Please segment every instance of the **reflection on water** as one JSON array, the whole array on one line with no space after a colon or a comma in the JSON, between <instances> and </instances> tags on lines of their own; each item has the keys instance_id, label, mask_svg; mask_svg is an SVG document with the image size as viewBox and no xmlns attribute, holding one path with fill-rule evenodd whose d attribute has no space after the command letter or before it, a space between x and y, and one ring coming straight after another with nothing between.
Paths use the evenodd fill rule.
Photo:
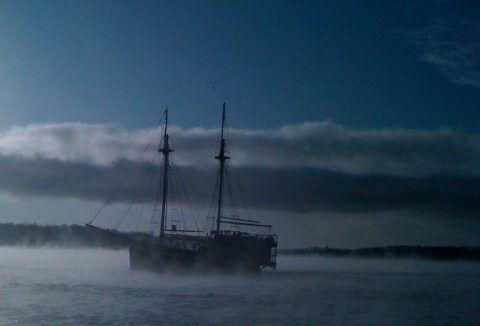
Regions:
<instances>
[{"instance_id":1,"label":"reflection on water","mask_svg":"<svg viewBox=\"0 0 480 326\"><path fill-rule=\"evenodd\" d=\"M477 322L477 312L480 307L480 264L435 262L417 260L322 258L280 256L278 270L254 276L152 274L147 272L132 272L128 270L128 255L127 251L51 249L0 248L0 324L112 324L234 324L239 325L256 323L273 325L310 324L441 324L450 323L457 324Z\"/></svg>"}]
</instances>

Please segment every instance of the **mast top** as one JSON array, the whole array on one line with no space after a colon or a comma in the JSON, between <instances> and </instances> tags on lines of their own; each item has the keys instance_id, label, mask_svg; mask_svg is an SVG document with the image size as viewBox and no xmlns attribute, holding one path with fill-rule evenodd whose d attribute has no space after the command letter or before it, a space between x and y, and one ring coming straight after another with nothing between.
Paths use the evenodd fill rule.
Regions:
<instances>
[{"instance_id":1,"label":"mast top","mask_svg":"<svg viewBox=\"0 0 480 326\"><path fill-rule=\"evenodd\" d=\"M163 147L158 150L160 152L164 154L173 152L173 149L170 148L169 140L169 136L167 132L168 124L168 109L165 109L165 114L164 112L165 118L164 130L163 135Z\"/></svg>"},{"instance_id":2,"label":"mast top","mask_svg":"<svg viewBox=\"0 0 480 326\"><path fill-rule=\"evenodd\" d=\"M222 166L225 161L226 160L231 158L227 156L225 154L225 148L226 144L224 136L225 122L226 115L226 111L225 106L226 108L226 103L223 103L222 120L221 130L220 149L219 153L215 158L219 160Z\"/></svg>"},{"instance_id":3,"label":"mast top","mask_svg":"<svg viewBox=\"0 0 480 326\"><path fill-rule=\"evenodd\" d=\"M226 104L224 101L223 105L222 118L222 130L221 135L223 140L223 135L225 119L225 112Z\"/></svg>"},{"instance_id":4,"label":"mast top","mask_svg":"<svg viewBox=\"0 0 480 326\"><path fill-rule=\"evenodd\" d=\"M169 108L165 109L165 118L164 133L164 137L167 133L168 119L168 109Z\"/></svg>"}]
</instances>

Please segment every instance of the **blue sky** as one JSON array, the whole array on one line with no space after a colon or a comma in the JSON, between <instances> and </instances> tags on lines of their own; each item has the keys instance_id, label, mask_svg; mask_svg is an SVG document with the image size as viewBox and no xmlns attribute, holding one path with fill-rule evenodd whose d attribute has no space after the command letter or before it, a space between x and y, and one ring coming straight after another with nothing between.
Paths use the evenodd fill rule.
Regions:
<instances>
[{"instance_id":1,"label":"blue sky","mask_svg":"<svg viewBox=\"0 0 480 326\"><path fill-rule=\"evenodd\" d=\"M470 1L58 1L0 1L0 202L2 222L87 223L124 173L126 162L133 162L167 106L170 111L175 158L191 184L194 201L205 207L207 185L215 164L212 158L218 139L217 131L222 103L227 101L229 138L234 163L251 191L249 199L278 229L285 246L329 244L340 246L399 244L460 244L479 245L480 177L480 109L480 5ZM114 206L115 215L133 198L127 194ZM153 162L150 156L141 163L147 167Z\"/></svg>"},{"instance_id":2,"label":"blue sky","mask_svg":"<svg viewBox=\"0 0 480 326\"><path fill-rule=\"evenodd\" d=\"M412 35L437 21L472 15L463 13L461 1L453 13L448 3L387 2L379 1L302 1L298 2L160 1L155 2L121 1L80 1L76 2L42 1L8 1L1 4L0 24L1 100L2 126L40 122L78 121L92 123L118 123L128 128L149 127L157 121L164 107L169 106L175 123L187 127L197 125L212 126L217 123L216 113L224 100L229 103L232 127L269 128L291 123L330 120L356 128L402 127L431 129L445 126L468 132L478 132L480 93L478 86L454 82L433 64L421 59L423 49Z\"/></svg>"}]
</instances>

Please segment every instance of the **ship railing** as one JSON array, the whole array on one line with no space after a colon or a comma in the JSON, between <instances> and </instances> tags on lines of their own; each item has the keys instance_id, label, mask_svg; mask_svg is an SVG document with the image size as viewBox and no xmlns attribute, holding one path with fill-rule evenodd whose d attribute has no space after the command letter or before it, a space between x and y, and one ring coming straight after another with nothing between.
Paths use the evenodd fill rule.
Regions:
<instances>
[{"instance_id":1,"label":"ship railing","mask_svg":"<svg viewBox=\"0 0 480 326\"><path fill-rule=\"evenodd\" d=\"M244 237L253 237L259 239L273 239L273 241L276 247L276 235L274 234L262 234L243 232L237 231L223 230L222 230L217 233L216 231L212 231L212 235L218 234L220 235L224 235Z\"/></svg>"},{"instance_id":2,"label":"ship railing","mask_svg":"<svg viewBox=\"0 0 480 326\"><path fill-rule=\"evenodd\" d=\"M245 219L237 217L222 217L224 216L220 217L220 223L227 224L237 225L241 225L255 227L272 228L272 225L265 224L261 224L261 222L255 220Z\"/></svg>"},{"instance_id":3,"label":"ship railing","mask_svg":"<svg viewBox=\"0 0 480 326\"><path fill-rule=\"evenodd\" d=\"M176 233L203 233L204 231L197 230L179 229L174 228L170 229L165 229L165 232Z\"/></svg>"},{"instance_id":4,"label":"ship railing","mask_svg":"<svg viewBox=\"0 0 480 326\"><path fill-rule=\"evenodd\" d=\"M166 237L163 239L162 246L169 248L172 248L186 250L196 252L200 251L204 249L205 238L201 237L181 236L182 237L169 238L171 237Z\"/></svg>"}]
</instances>

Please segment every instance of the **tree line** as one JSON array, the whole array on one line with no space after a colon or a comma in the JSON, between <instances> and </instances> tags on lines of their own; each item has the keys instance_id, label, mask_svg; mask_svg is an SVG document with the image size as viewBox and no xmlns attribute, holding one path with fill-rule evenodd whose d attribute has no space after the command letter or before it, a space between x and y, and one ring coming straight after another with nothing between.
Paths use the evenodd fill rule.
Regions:
<instances>
[{"instance_id":1,"label":"tree line","mask_svg":"<svg viewBox=\"0 0 480 326\"><path fill-rule=\"evenodd\" d=\"M120 239L111 238L92 231L81 225L48 225L26 224L0 223L0 246L25 246L29 247L44 246L69 247L86 247L90 248L99 247L117 249L128 246L128 244Z\"/></svg>"}]
</instances>

